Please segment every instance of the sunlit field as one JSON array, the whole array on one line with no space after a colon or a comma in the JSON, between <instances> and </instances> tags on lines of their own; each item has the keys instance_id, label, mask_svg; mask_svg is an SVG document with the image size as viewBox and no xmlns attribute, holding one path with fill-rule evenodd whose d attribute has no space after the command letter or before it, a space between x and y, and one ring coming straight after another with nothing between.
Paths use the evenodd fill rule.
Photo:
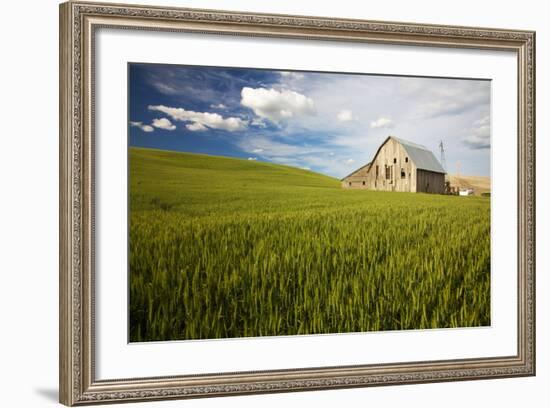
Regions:
<instances>
[{"instance_id":1,"label":"sunlit field","mask_svg":"<svg viewBox=\"0 0 550 408\"><path fill-rule=\"evenodd\" d=\"M490 199L485 197L466 197L405 193L392 193L341 189L339 180L305 170L259 162L202 155L130 148L129 160L130 200L129 246L130 250L130 341L151 341L243 337L482 326L490 324Z\"/></svg>"}]
</instances>

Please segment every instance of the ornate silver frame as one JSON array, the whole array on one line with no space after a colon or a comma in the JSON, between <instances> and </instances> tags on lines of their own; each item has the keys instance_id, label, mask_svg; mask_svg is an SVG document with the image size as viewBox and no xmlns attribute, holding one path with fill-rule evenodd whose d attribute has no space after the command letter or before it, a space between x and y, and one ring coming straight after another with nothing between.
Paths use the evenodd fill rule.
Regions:
<instances>
[{"instance_id":1,"label":"ornate silver frame","mask_svg":"<svg viewBox=\"0 0 550 408\"><path fill-rule=\"evenodd\" d=\"M67 405L183 398L416 383L525 376L535 375L535 32L525 31L295 16L242 13L236 12L127 5L69 2L60 4L60 402ZM93 59L94 33L97 27L120 28L291 38L368 42L405 45L420 45L514 51L518 56L518 204L518 347L516 355L487 358L372 365L363 365L207 375L100 380L95 379L94 324L94 266L93 235L94 163L93 148L94 138Z\"/></svg>"}]
</instances>

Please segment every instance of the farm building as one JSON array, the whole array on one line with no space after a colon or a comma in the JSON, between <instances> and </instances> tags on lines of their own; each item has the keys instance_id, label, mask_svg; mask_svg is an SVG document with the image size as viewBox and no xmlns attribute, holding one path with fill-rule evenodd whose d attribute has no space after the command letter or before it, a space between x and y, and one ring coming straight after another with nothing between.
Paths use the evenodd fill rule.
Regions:
<instances>
[{"instance_id":1,"label":"farm building","mask_svg":"<svg viewBox=\"0 0 550 408\"><path fill-rule=\"evenodd\" d=\"M387 191L437 193L443 194L445 190L445 171L435 156L430 150L423 146L391 136L389 136L378 149L372 161L361 167L345 177L341 180L343 188L363 189Z\"/></svg>"}]
</instances>

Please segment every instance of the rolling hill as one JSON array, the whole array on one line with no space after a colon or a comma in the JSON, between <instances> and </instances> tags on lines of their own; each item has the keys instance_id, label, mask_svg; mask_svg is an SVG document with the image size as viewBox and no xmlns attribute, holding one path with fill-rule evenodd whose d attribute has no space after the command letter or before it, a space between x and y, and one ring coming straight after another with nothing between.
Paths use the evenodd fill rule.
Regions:
<instances>
[{"instance_id":1,"label":"rolling hill","mask_svg":"<svg viewBox=\"0 0 550 408\"><path fill-rule=\"evenodd\" d=\"M457 175L449 174L450 180L452 186L458 186L461 188L472 188L475 195L480 195L484 193L491 193L491 181L490 177L480 176L466 176L462 175L458 176Z\"/></svg>"},{"instance_id":2,"label":"rolling hill","mask_svg":"<svg viewBox=\"0 0 550 408\"><path fill-rule=\"evenodd\" d=\"M339 180L310 171L282 165L225 157L138 148L130 148L130 187L132 211L151 210L156 208L178 210L191 215L197 215L215 210L220 214L233 213L237 210L268 209L282 202L295 202L296 206L302 208L301 203L311 203L306 197L330 195L341 192Z\"/></svg>"}]
</instances>

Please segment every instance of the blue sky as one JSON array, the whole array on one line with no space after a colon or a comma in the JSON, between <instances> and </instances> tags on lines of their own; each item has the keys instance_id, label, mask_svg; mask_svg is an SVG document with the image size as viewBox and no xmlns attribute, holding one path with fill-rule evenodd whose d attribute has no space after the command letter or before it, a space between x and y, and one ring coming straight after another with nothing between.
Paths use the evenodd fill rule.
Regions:
<instances>
[{"instance_id":1,"label":"blue sky","mask_svg":"<svg viewBox=\"0 0 550 408\"><path fill-rule=\"evenodd\" d=\"M285 71L238 68L186 66L131 63L129 67L129 144L135 146L225 156L283 164L307 169L340 178L370 161L377 148L389 134L426 146L439 157L439 141L444 141L448 173L455 173L459 166L461 174L488 176L490 172L490 81L332 73Z\"/></svg>"}]
</instances>

